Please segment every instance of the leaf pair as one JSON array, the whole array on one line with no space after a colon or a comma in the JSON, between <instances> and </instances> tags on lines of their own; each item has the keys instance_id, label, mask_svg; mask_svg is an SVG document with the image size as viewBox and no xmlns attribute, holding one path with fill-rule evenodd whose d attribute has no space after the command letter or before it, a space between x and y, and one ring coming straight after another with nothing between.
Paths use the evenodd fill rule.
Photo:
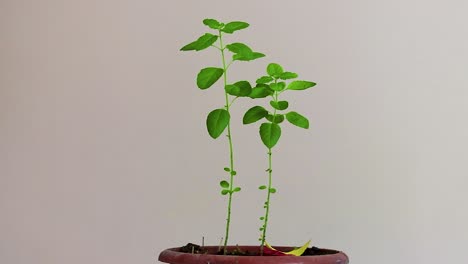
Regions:
<instances>
[{"instance_id":1,"label":"leaf pair","mask_svg":"<svg viewBox=\"0 0 468 264\"><path fill-rule=\"evenodd\" d=\"M204 19L202 23L213 29L220 30L223 32L231 34L234 32L248 27L249 25L248 23L240 21L236 21L230 22L226 24L220 22L214 19Z\"/></svg>"},{"instance_id":2,"label":"leaf pair","mask_svg":"<svg viewBox=\"0 0 468 264\"><path fill-rule=\"evenodd\" d=\"M233 56L233 60L244 61L249 61L264 57L265 57L265 54L258 52L254 52L250 47L243 43L233 43L226 46L226 48L234 54Z\"/></svg>"}]
</instances>

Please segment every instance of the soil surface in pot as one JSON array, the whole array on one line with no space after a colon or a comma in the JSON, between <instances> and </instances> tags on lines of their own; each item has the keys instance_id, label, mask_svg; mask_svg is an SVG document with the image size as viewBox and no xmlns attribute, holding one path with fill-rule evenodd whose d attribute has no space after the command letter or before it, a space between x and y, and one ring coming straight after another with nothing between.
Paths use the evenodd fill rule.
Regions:
<instances>
[{"instance_id":1,"label":"soil surface in pot","mask_svg":"<svg viewBox=\"0 0 468 264\"><path fill-rule=\"evenodd\" d=\"M223 248L222 246L215 252L210 251L207 249L199 245L191 243L188 244L180 248L180 252L186 253L199 254L207 254L224 255ZM326 255L339 253L339 251L328 249L323 249L315 247L310 247L312 248L307 248L302 256L309 256ZM252 252L254 251L243 250L239 247L234 247L234 249L229 250L226 255L245 256L259 256L258 251Z\"/></svg>"}]
</instances>

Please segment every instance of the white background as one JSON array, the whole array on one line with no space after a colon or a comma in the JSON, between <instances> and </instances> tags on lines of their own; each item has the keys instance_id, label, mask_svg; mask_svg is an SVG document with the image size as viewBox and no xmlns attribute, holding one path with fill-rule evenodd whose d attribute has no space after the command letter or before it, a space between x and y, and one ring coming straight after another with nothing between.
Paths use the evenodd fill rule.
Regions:
<instances>
[{"instance_id":1,"label":"white background","mask_svg":"<svg viewBox=\"0 0 468 264\"><path fill-rule=\"evenodd\" d=\"M268 62L278 62L304 79L319 83L313 89L287 95L291 108L309 117L312 126L307 131L285 124L280 142L274 149L274 184L278 191L273 198L268 241L276 245L299 245L312 238L314 245L344 250L355 264L385 263L468 263L466 248L468 241L468 168L468 66L468 4L464 1L397 0L393 1L155 1L112 1L14 0L0 3L0 264L154 263L161 249L193 242L217 245L224 231L225 197L220 197L218 183L224 176L223 168L227 163L227 143L224 138L214 141L206 134L204 120L209 111L224 104L220 84L203 92L196 87L195 78L200 68L221 64L217 50L181 53L178 49L207 31L200 21L208 16L223 21L244 20L252 26L227 38L227 42L242 41L268 56L262 60L232 64L229 80L253 80L262 74ZM235 180L244 190L234 199L231 244L256 244L264 195L256 188L266 180L267 155L258 135L258 125L242 126L242 113L254 104L251 100L238 100L233 107L233 128L238 176Z\"/></svg>"}]
</instances>

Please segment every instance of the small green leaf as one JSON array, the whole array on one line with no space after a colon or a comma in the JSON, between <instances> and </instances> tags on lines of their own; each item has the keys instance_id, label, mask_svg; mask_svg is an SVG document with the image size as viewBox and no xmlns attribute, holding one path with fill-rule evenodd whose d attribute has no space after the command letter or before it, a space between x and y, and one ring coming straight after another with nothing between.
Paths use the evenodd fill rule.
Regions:
<instances>
[{"instance_id":1,"label":"small green leaf","mask_svg":"<svg viewBox=\"0 0 468 264\"><path fill-rule=\"evenodd\" d=\"M197 76L197 86L201 89L206 89L210 87L223 75L224 71L222 68L209 67L201 70Z\"/></svg>"},{"instance_id":2,"label":"small green leaf","mask_svg":"<svg viewBox=\"0 0 468 264\"><path fill-rule=\"evenodd\" d=\"M232 171L229 173L233 176L237 175L237 172L236 171Z\"/></svg>"},{"instance_id":3,"label":"small green leaf","mask_svg":"<svg viewBox=\"0 0 468 264\"><path fill-rule=\"evenodd\" d=\"M277 114L274 116L270 114L269 113L266 117L267 120L274 123L279 124L283 122L284 120L284 115L280 114Z\"/></svg>"},{"instance_id":4,"label":"small green leaf","mask_svg":"<svg viewBox=\"0 0 468 264\"><path fill-rule=\"evenodd\" d=\"M276 193L276 189L274 188L270 188L269 191L271 193Z\"/></svg>"},{"instance_id":5,"label":"small green leaf","mask_svg":"<svg viewBox=\"0 0 468 264\"><path fill-rule=\"evenodd\" d=\"M234 32L235 31L243 29L248 27L249 25L248 23L240 21L234 21L226 24L221 30L222 31L230 34Z\"/></svg>"},{"instance_id":6,"label":"small green leaf","mask_svg":"<svg viewBox=\"0 0 468 264\"><path fill-rule=\"evenodd\" d=\"M256 87L252 89L251 94L250 92L249 97L253 99L260 98L264 98L273 94L273 90L270 89L268 85L264 85L264 86L257 85Z\"/></svg>"},{"instance_id":7,"label":"small green leaf","mask_svg":"<svg viewBox=\"0 0 468 264\"><path fill-rule=\"evenodd\" d=\"M214 19L204 19L203 21L203 25L204 24L213 29L220 29L222 26L222 24L216 20Z\"/></svg>"},{"instance_id":8,"label":"small green leaf","mask_svg":"<svg viewBox=\"0 0 468 264\"><path fill-rule=\"evenodd\" d=\"M274 80L273 79L273 78L269 76L263 76L258 79L256 81L257 84L263 84L268 83Z\"/></svg>"},{"instance_id":9,"label":"small green leaf","mask_svg":"<svg viewBox=\"0 0 468 264\"><path fill-rule=\"evenodd\" d=\"M278 64L274 63L270 63L267 67L267 71L268 75L269 75L273 77L277 78L284 72L282 67Z\"/></svg>"},{"instance_id":10,"label":"small green leaf","mask_svg":"<svg viewBox=\"0 0 468 264\"><path fill-rule=\"evenodd\" d=\"M230 168L226 167L225 166L224 171L229 172L230 172Z\"/></svg>"},{"instance_id":11,"label":"small green leaf","mask_svg":"<svg viewBox=\"0 0 468 264\"><path fill-rule=\"evenodd\" d=\"M263 190L267 188L265 185L264 185L258 187L260 188L258 189Z\"/></svg>"},{"instance_id":12,"label":"small green leaf","mask_svg":"<svg viewBox=\"0 0 468 264\"><path fill-rule=\"evenodd\" d=\"M297 78L298 76L298 74L297 73L289 72L284 72L278 77L283 80L284 80Z\"/></svg>"},{"instance_id":13,"label":"small green leaf","mask_svg":"<svg viewBox=\"0 0 468 264\"><path fill-rule=\"evenodd\" d=\"M281 130L280 126L274 123L262 123L259 131L261 139L264 144L267 148L272 148L275 146L279 139L281 135Z\"/></svg>"},{"instance_id":14,"label":"small green leaf","mask_svg":"<svg viewBox=\"0 0 468 264\"><path fill-rule=\"evenodd\" d=\"M258 219L263 220L266 218L264 217L263 216Z\"/></svg>"},{"instance_id":15,"label":"small green leaf","mask_svg":"<svg viewBox=\"0 0 468 264\"><path fill-rule=\"evenodd\" d=\"M229 183L228 182L223 180L223 181L220 182L220 186L223 188L227 188L225 189L229 188Z\"/></svg>"},{"instance_id":16,"label":"small green leaf","mask_svg":"<svg viewBox=\"0 0 468 264\"><path fill-rule=\"evenodd\" d=\"M277 83L271 83L270 86L272 90L276 91L280 91L284 90L284 89L286 86L285 82L281 82Z\"/></svg>"},{"instance_id":17,"label":"small green leaf","mask_svg":"<svg viewBox=\"0 0 468 264\"><path fill-rule=\"evenodd\" d=\"M218 38L218 36L209 33L205 33L204 35L200 37L195 41L186 45L179 50L184 51L194 50L199 51L207 48L211 46Z\"/></svg>"},{"instance_id":18,"label":"small green leaf","mask_svg":"<svg viewBox=\"0 0 468 264\"><path fill-rule=\"evenodd\" d=\"M243 120L243 124L250 124L255 122L263 118L268 115L268 111L264 108L260 106L255 106L251 108L244 114Z\"/></svg>"},{"instance_id":19,"label":"small green leaf","mask_svg":"<svg viewBox=\"0 0 468 264\"><path fill-rule=\"evenodd\" d=\"M270 105L274 108L278 110L284 110L288 108L289 104L287 101L270 101Z\"/></svg>"},{"instance_id":20,"label":"small green leaf","mask_svg":"<svg viewBox=\"0 0 468 264\"><path fill-rule=\"evenodd\" d=\"M221 190L221 194L224 195L228 194L229 192L230 191L226 189L222 189L224 190Z\"/></svg>"},{"instance_id":21,"label":"small green leaf","mask_svg":"<svg viewBox=\"0 0 468 264\"><path fill-rule=\"evenodd\" d=\"M233 189L233 192L240 192L241 190L241 188L239 187L237 187Z\"/></svg>"},{"instance_id":22,"label":"small green leaf","mask_svg":"<svg viewBox=\"0 0 468 264\"><path fill-rule=\"evenodd\" d=\"M215 139L220 136L227 126L230 120L230 116L229 112L224 109L217 109L215 110L214 110L208 114L206 123L209 135L213 138Z\"/></svg>"},{"instance_id":23,"label":"small green leaf","mask_svg":"<svg viewBox=\"0 0 468 264\"><path fill-rule=\"evenodd\" d=\"M264 229L262 226L260 229L259 227L259 231L263 231Z\"/></svg>"},{"instance_id":24,"label":"small green leaf","mask_svg":"<svg viewBox=\"0 0 468 264\"><path fill-rule=\"evenodd\" d=\"M316 85L316 83L308 81L293 81L287 86L287 90L303 90L307 89Z\"/></svg>"},{"instance_id":25,"label":"small green leaf","mask_svg":"<svg viewBox=\"0 0 468 264\"><path fill-rule=\"evenodd\" d=\"M292 124L302 128L308 129L309 127L309 122L307 118L303 116L296 112L292 111L286 114L286 119Z\"/></svg>"}]
</instances>

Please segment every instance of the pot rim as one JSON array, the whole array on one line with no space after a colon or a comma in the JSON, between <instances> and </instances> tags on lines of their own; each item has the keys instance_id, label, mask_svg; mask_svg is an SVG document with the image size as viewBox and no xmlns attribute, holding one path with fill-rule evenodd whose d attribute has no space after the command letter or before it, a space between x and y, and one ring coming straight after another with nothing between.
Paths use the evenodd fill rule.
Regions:
<instances>
[{"instance_id":1,"label":"pot rim","mask_svg":"<svg viewBox=\"0 0 468 264\"><path fill-rule=\"evenodd\" d=\"M206 254L196 254L180 252L180 247L164 249L160 254L158 260L162 262L174 264L192 264L196 263L205 264L254 264L258 263L267 264L323 264L327 263L334 264L345 264L349 263L348 256L343 252L332 249L321 248L319 249L334 251L334 253L323 255L301 256L249 256L227 255L218 255L210 253ZM232 249L239 248L243 250L258 251L259 246L240 246L228 246L228 249ZM220 246L203 246L211 252L217 252ZM293 249L295 247L279 246L274 246L274 248L284 251Z\"/></svg>"}]
</instances>

